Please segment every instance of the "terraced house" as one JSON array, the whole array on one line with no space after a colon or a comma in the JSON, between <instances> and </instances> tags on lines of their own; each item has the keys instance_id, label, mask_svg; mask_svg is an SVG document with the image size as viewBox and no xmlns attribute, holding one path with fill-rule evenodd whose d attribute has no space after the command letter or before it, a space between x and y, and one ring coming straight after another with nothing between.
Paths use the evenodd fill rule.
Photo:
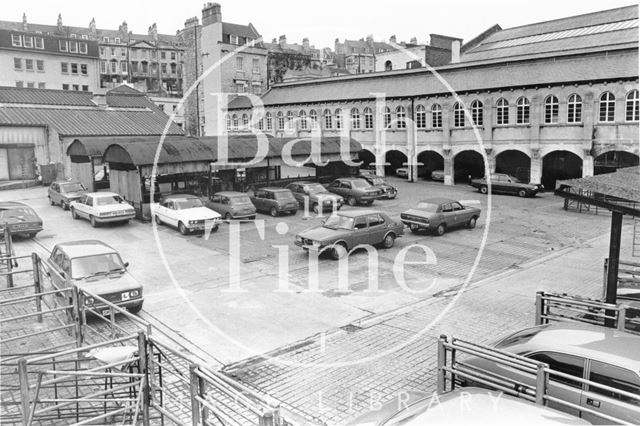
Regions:
<instances>
[{"instance_id":1,"label":"terraced house","mask_svg":"<svg viewBox=\"0 0 640 426\"><path fill-rule=\"evenodd\" d=\"M380 174L408 164L410 181L429 175L432 170L444 170L446 185L484 174L485 158L490 170L513 174L532 182L554 187L556 179L587 176L638 163L639 150L638 131L639 114L638 71L638 6L631 6L505 29L497 24L452 53L450 63L436 67L382 72L277 85L263 95L264 111L254 111L246 98L236 98L228 104L226 132L245 132L254 128L271 134L306 135L313 131L326 135L340 135L358 140L363 147L360 157L365 164L375 164Z\"/></svg>"}]
</instances>

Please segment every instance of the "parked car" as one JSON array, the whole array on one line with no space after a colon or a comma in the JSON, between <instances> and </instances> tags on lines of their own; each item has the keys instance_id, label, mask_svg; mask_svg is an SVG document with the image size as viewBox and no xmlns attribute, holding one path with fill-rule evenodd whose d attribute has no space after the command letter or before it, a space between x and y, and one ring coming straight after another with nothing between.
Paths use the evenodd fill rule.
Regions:
<instances>
[{"instance_id":1,"label":"parked car","mask_svg":"<svg viewBox=\"0 0 640 426\"><path fill-rule=\"evenodd\" d=\"M361 172L359 177L367 181L371 185L376 188L382 190L383 194L381 198L392 199L396 198L398 192L397 187L391 185L387 183L383 177L374 174L366 173Z\"/></svg>"},{"instance_id":2,"label":"parked car","mask_svg":"<svg viewBox=\"0 0 640 426\"><path fill-rule=\"evenodd\" d=\"M640 337L634 334L600 326L587 324L564 322L558 322L524 329L500 339L492 345L497 349L522 356L548 365L550 369L567 375L567 377L550 374L548 394L553 397L631 423L637 423L640 418L640 398L634 399L614 391L617 389L640 396ZM483 374L496 374L518 382L533 386L536 382L535 372L529 373L489 359L477 357L460 361L469 368L482 369ZM578 415L594 424L611 424L611 420L587 412L578 408L571 408L564 405L551 406L574 415ZM589 381L612 388L605 389L578 382L570 377Z\"/></svg>"},{"instance_id":3,"label":"parked car","mask_svg":"<svg viewBox=\"0 0 640 426\"><path fill-rule=\"evenodd\" d=\"M372 186L369 182L361 178L340 178L335 180L327 186L327 190L343 197L351 207L358 204L371 205L375 200L383 197L384 195L382 190Z\"/></svg>"},{"instance_id":4,"label":"parked car","mask_svg":"<svg viewBox=\"0 0 640 426\"><path fill-rule=\"evenodd\" d=\"M395 171L396 176L406 178L408 178L409 174L409 169L405 167L400 167L402 168L397 168Z\"/></svg>"},{"instance_id":5,"label":"parked car","mask_svg":"<svg viewBox=\"0 0 640 426\"><path fill-rule=\"evenodd\" d=\"M64 210L68 210L71 202L79 200L87 191L83 184L77 181L55 181L49 186L48 193L48 197L51 205L53 206L57 204L61 206Z\"/></svg>"},{"instance_id":6,"label":"parked car","mask_svg":"<svg viewBox=\"0 0 640 426\"><path fill-rule=\"evenodd\" d=\"M45 272L50 278L57 289L69 288L75 284L80 288L90 292L133 313L139 312L143 305L143 287L127 272L128 264L123 262L119 254L115 249L101 241L95 240L82 240L56 244L53 249L49 258L45 260L44 265ZM89 298L83 303L90 306L100 314L107 315L109 311L104 303Z\"/></svg>"},{"instance_id":7,"label":"parked car","mask_svg":"<svg viewBox=\"0 0 640 426\"><path fill-rule=\"evenodd\" d=\"M316 214L326 210L333 210L335 204L335 210L339 210L344 203L344 198L328 191L324 186L316 182L301 181L288 184L286 188L290 190L298 202L299 206L303 208L307 205Z\"/></svg>"},{"instance_id":8,"label":"parked car","mask_svg":"<svg viewBox=\"0 0 640 426\"><path fill-rule=\"evenodd\" d=\"M129 204L118 194L111 192L96 192L84 194L79 200L71 202L70 209L73 219L78 219L82 218L90 221L91 226L95 227L104 223L119 222L126 223L131 219L135 217L135 209Z\"/></svg>"},{"instance_id":9,"label":"parked car","mask_svg":"<svg viewBox=\"0 0 640 426\"><path fill-rule=\"evenodd\" d=\"M394 221L385 213L374 210L352 210L347 212L341 212L331 216L320 225L303 231L295 237L295 244L306 250L328 251L332 258L336 260L340 258L342 251L340 247L348 251L361 244L375 245L380 244L385 248L390 248L394 245L395 239L403 235L403 224Z\"/></svg>"},{"instance_id":10,"label":"parked car","mask_svg":"<svg viewBox=\"0 0 640 426\"><path fill-rule=\"evenodd\" d=\"M225 220L238 219L248 219L253 220L256 216L256 209L247 194L240 192L226 191L216 193L211 196L209 201L205 202L206 207L207 207L223 216Z\"/></svg>"},{"instance_id":11,"label":"parked car","mask_svg":"<svg viewBox=\"0 0 640 426\"><path fill-rule=\"evenodd\" d=\"M156 224L160 225L164 223L178 229L181 234L186 235L191 232L207 230L211 232L217 231L222 220L220 214L204 206L200 198L189 194L174 194L163 197L160 202L151 206L153 216Z\"/></svg>"},{"instance_id":12,"label":"parked car","mask_svg":"<svg viewBox=\"0 0 640 426\"><path fill-rule=\"evenodd\" d=\"M433 394L421 392L406 392L386 403L361 415L348 426L406 426L483 424L481 425L500 424L520 424L524 418L527 424L544 425L590 425L587 421L545 406L537 405L526 400L518 398L495 391L474 387L461 388L439 395L435 398Z\"/></svg>"},{"instance_id":13,"label":"parked car","mask_svg":"<svg viewBox=\"0 0 640 426\"><path fill-rule=\"evenodd\" d=\"M37 233L43 230L43 221L32 208L25 204L18 202L7 201L9 202L0 202L0 234L4 234L4 230L7 226L10 231L11 235L16 235L25 236L29 238L35 237Z\"/></svg>"},{"instance_id":14,"label":"parked car","mask_svg":"<svg viewBox=\"0 0 640 426\"><path fill-rule=\"evenodd\" d=\"M410 228L413 233L424 231L433 231L436 235L441 236L449 229L465 226L469 228L474 228L481 213L481 209L471 206L464 206L459 202L451 199L443 198L433 198L419 201L415 208L407 210L401 214L401 221Z\"/></svg>"},{"instance_id":15,"label":"parked car","mask_svg":"<svg viewBox=\"0 0 640 426\"><path fill-rule=\"evenodd\" d=\"M295 214L299 207L298 202L289 188L278 188L266 187L255 191L253 196L249 197L257 211L268 213L272 216L275 217L282 213Z\"/></svg>"},{"instance_id":16,"label":"parked car","mask_svg":"<svg viewBox=\"0 0 640 426\"><path fill-rule=\"evenodd\" d=\"M492 192L499 193L516 194L521 197L533 197L539 192L543 191L544 186L540 184L531 184L522 182L516 178L507 174L495 173L491 175L491 180ZM483 194L488 194L488 184L485 176L484 178L472 179L470 185L476 188Z\"/></svg>"},{"instance_id":17,"label":"parked car","mask_svg":"<svg viewBox=\"0 0 640 426\"><path fill-rule=\"evenodd\" d=\"M445 174L443 170L435 170L430 173L431 180L436 181L444 182L445 178Z\"/></svg>"}]
</instances>

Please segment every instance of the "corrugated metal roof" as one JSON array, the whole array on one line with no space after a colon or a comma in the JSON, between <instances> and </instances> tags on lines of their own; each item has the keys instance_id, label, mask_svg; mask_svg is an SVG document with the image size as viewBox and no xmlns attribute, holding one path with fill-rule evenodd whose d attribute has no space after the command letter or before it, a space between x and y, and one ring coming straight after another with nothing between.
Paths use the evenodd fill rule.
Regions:
<instances>
[{"instance_id":1,"label":"corrugated metal roof","mask_svg":"<svg viewBox=\"0 0 640 426\"><path fill-rule=\"evenodd\" d=\"M95 106L91 99L93 95L89 92L41 89L23 88L0 86L0 103L23 104L48 105L87 106Z\"/></svg>"},{"instance_id":2,"label":"corrugated metal roof","mask_svg":"<svg viewBox=\"0 0 640 426\"><path fill-rule=\"evenodd\" d=\"M0 123L5 125L50 126L63 136L100 135L162 135L169 117L164 114L147 110L133 111L114 110L97 108L91 109L65 109L47 108L5 107L0 109ZM185 133L175 123L171 122L167 134L180 135Z\"/></svg>"},{"instance_id":3,"label":"corrugated metal roof","mask_svg":"<svg viewBox=\"0 0 640 426\"><path fill-rule=\"evenodd\" d=\"M616 172L594 176L568 180L558 181L556 187L568 186L575 190L579 190L616 198L626 200L632 203L640 203L640 166L635 166L622 169L618 169Z\"/></svg>"},{"instance_id":4,"label":"corrugated metal roof","mask_svg":"<svg viewBox=\"0 0 640 426\"><path fill-rule=\"evenodd\" d=\"M112 144L117 142L119 138L109 137L81 137L83 138L74 140L69 146L66 152L68 156L77 156L102 157L107 147Z\"/></svg>"},{"instance_id":5,"label":"corrugated metal roof","mask_svg":"<svg viewBox=\"0 0 640 426\"><path fill-rule=\"evenodd\" d=\"M577 58L553 58L553 60L542 60L507 63L469 65L461 64L438 67L436 71L458 92L554 84L561 82L575 82L638 77L638 49L634 51L626 51L615 53L587 55ZM392 98L449 93L449 91L435 75L424 69L417 69L314 80L275 86L263 95L262 100L266 106L326 102L360 99L374 99L373 93L382 93L388 98Z\"/></svg>"}]
</instances>

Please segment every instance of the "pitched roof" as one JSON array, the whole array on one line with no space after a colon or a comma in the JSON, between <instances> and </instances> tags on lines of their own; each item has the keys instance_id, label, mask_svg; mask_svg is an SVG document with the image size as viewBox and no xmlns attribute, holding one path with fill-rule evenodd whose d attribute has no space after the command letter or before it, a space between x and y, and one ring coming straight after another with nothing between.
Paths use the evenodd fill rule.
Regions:
<instances>
[{"instance_id":1,"label":"pitched roof","mask_svg":"<svg viewBox=\"0 0 640 426\"><path fill-rule=\"evenodd\" d=\"M68 91L41 89L20 88L14 87L0 86L0 104L29 104L52 105L81 106L96 106L91 100L92 96L92 92Z\"/></svg>"},{"instance_id":2,"label":"pitched roof","mask_svg":"<svg viewBox=\"0 0 640 426\"><path fill-rule=\"evenodd\" d=\"M581 178L561 181L557 182L557 187L568 186L575 190L602 195L606 197L615 197L619 201L623 200L640 205L640 166L635 166L619 169L616 172Z\"/></svg>"},{"instance_id":3,"label":"pitched roof","mask_svg":"<svg viewBox=\"0 0 640 426\"><path fill-rule=\"evenodd\" d=\"M579 52L592 48L601 48L627 45L638 47L638 6L633 6L625 7L565 18L518 27L499 30L495 29L480 41L475 40L463 49L462 62L478 61L499 58L509 58L553 53L565 55Z\"/></svg>"},{"instance_id":4,"label":"pitched roof","mask_svg":"<svg viewBox=\"0 0 640 426\"><path fill-rule=\"evenodd\" d=\"M106 96L107 100L107 104L111 107L130 108L147 108L156 112L163 113L162 110L143 93L126 85L121 85L107 92Z\"/></svg>"},{"instance_id":5,"label":"pitched roof","mask_svg":"<svg viewBox=\"0 0 640 426\"><path fill-rule=\"evenodd\" d=\"M251 24L247 25L235 24L231 23L223 22L222 27L223 34L236 35L242 37L254 39L261 37L254 29Z\"/></svg>"}]
</instances>

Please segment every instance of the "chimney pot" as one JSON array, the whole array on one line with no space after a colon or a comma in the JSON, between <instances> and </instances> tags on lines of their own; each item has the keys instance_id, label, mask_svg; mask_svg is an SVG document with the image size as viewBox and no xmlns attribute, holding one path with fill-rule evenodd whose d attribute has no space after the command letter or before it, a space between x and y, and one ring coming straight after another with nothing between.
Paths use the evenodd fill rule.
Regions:
<instances>
[{"instance_id":1,"label":"chimney pot","mask_svg":"<svg viewBox=\"0 0 640 426\"><path fill-rule=\"evenodd\" d=\"M392 35L389 40L391 44L392 43L396 43L396 35Z\"/></svg>"},{"instance_id":2,"label":"chimney pot","mask_svg":"<svg viewBox=\"0 0 640 426\"><path fill-rule=\"evenodd\" d=\"M202 12L202 24L207 25L215 23L222 23L221 9L221 5L218 3L207 2L203 7Z\"/></svg>"}]
</instances>

